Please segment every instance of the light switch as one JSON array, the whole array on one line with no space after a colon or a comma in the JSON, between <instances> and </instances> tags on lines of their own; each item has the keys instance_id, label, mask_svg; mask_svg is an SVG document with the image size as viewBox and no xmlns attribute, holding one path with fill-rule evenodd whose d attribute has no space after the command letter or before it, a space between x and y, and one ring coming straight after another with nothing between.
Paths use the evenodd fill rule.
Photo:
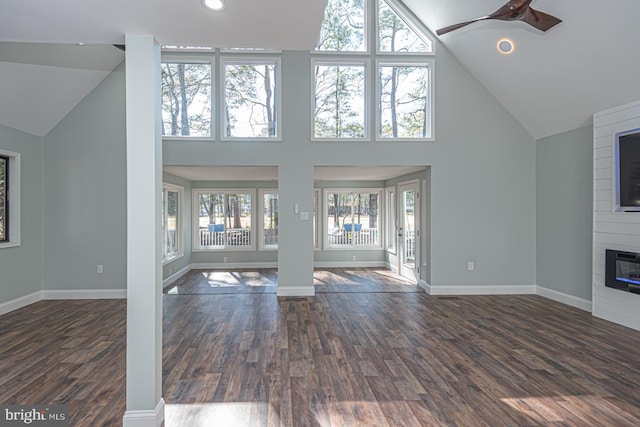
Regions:
<instances>
[{"instance_id":1,"label":"light switch","mask_svg":"<svg viewBox=\"0 0 640 427\"><path fill-rule=\"evenodd\" d=\"M309 212L304 211L306 212L300 212L300 219L304 221L308 221L309 219Z\"/></svg>"}]
</instances>

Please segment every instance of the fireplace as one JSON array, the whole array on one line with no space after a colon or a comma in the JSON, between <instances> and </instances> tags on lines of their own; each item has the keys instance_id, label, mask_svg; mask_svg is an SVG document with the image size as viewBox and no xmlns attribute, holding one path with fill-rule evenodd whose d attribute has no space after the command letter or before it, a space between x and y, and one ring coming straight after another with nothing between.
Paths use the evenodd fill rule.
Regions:
<instances>
[{"instance_id":1,"label":"fireplace","mask_svg":"<svg viewBox=\"0 0 640 427\"><path fill-rule=\"evenodd\" d=\"M607 249L606 251L605 270L605 286L628 291L634 293L640 294L640 254Z\"/></svg>"}]
</instances>

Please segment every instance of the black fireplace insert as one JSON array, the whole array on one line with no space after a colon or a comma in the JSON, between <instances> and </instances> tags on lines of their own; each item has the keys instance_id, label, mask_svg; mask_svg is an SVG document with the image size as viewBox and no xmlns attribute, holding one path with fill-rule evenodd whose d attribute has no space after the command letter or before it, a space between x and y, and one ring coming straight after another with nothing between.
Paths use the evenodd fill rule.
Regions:
<instances>
[{"instance_id":1,"label":"black fireplace insert","mask_svg":"<svg viewBox=\"0 0 640 427\"><path fill-rule=\"evenodd\" d=\"M607 249L606 251L605 274L605 286L628 291L634 293L640 294L640 254Z\"/></svg>"}]
</instances>

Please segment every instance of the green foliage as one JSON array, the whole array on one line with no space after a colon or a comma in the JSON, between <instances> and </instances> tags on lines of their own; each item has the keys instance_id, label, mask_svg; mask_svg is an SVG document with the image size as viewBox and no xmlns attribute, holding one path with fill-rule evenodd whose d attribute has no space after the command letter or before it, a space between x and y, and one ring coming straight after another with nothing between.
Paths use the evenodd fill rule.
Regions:
<instances>
[{"instance_id":1,"label":"green foliage","mask_svg":"<svg viewBox=\"0 0 640 427\"><path fill-rule=\"evenodd\" d=\"M315 65L315 108L314 115L315 129L314 133L316 137L332 138L361 138L365 136L364 116L365 86L365 77L364 66Z\"/></svg>"},{"instance_id":2,"label":"green foliage","mask_svg":"<svg viewBox=\"0 0 640 427\"><path fill-rule=\"evenodd\" d=\"M364 0L329 0L326 9L317 50L326 51L366 51L365 36L365 5Z\"/></svg>"}]
</instances>

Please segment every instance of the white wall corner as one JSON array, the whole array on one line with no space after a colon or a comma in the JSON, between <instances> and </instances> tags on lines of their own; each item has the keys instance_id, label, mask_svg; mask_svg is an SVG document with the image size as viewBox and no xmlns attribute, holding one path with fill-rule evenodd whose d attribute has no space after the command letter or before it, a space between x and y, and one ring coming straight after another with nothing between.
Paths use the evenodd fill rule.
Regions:
<instances>
[{"instance_id":1,"label":"white wall corner","mask_svg":"<svg viewBox=\"0 0 640 427\"><path fill-rule=\"evenodd\" d=\"M187 273L192 269L195 268L190 264L185 267L177 271L172 275L163 280L163 289L164 289L183 276Z\"/></svg>"},{"instance_id":2,"label":"white wall corner","mask_svg":"<svg viewBox=\"0 0 640 427\"><path fill-rule=\"evenodd\" d=\"M18 309L22 308L39 301L43 299L42 291L38 291L6 302L0 304L0 315L2 315Z\"/></svg>"},{"instance_id":3,"label":"white wall corner","mask_svg":"<svg viewBox=\"0 0 640 427\"><path fill-rule=\"evenodd\" d=\"M418 283L418 286L425 290L425 291L427 294L431 294L431 285L425 281L421 279Z\"/></svg>"},{"instance_id":4,"label":"white wall corner","mask_svg":"<svg viewBox=\"0 0 640 427\"><path fill-rule=\"evenodd\" d=\"M278 286L276 295L283 297L296 297L315 296L315 286L304 286L290 287L286 286L282 287Z\"/></svg>"},{"instance_id":5,"label":"white wall corner","mask_svg":"<svg viewBox=\"0 0 640 427\"><path fill-rule=\"evenodd\" d=\"M585 311L592 312L592 302L588 300L564 293L551 289L539 286L536 286L536 294L543 297L580 309Z\"/></svg>"},{"instance_id":6,"label":"white wall corner","mask_svg":"<svg viewBox=\"0 0 640 427\"><path fill-rule=\"evenodd\" d=\"M123 417L123 427L159 427L163 424L165 415L165 403L162 397L154 410L136 410L126 411Z\"/></svg>"}]
</instances>

